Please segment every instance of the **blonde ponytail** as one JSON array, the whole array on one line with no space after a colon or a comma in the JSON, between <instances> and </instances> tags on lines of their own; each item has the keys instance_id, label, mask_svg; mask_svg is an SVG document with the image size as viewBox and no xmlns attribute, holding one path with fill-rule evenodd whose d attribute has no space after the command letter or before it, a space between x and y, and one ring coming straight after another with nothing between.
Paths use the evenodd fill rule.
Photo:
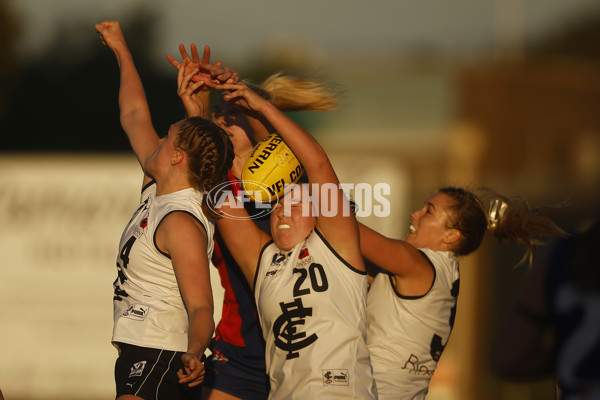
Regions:
<instances>
[{"instance_id":1,"label":"blonde ponytail","mask_svg":"<svg viewBox=\"0 0 600 400\"><path fill-rule=\"evenodd\" d=\"M248 86L280 110L285 111L330 111L336 109L341 99L341 93L334 89L332 85L306 78L302 78L284 75L280 71L266 79L262 84L258 85L247 83Z\"/></svg>"}]
</instances>

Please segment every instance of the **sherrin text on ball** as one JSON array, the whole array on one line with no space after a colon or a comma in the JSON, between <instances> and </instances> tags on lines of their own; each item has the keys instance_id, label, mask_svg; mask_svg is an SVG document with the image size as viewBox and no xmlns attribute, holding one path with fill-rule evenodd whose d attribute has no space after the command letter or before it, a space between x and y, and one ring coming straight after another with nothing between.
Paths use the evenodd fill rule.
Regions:
<instances>
[{"instance_id":1,"label":"sherrin text on ball","mask_svg":"<svg viewBox=\"0 0 600 400\"><path fill-rule=\"evenodd\" d=\"M277 133L272 133L270 136L257 143L245 164L242 173L242 184L245 191L253 201L264 203L269 203L279 198L285 194L286 187L292 184L297 183L303 172L303 168L296 157L283 140Z\"/></svg>"}]
</instances>

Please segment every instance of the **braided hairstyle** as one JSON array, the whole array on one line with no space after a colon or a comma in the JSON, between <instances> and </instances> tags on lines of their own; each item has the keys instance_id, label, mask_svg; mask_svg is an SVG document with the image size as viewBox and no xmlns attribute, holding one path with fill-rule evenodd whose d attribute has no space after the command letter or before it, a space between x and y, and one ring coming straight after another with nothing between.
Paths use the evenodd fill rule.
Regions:
<instances>
[{"instance_id":1,"label":"braided hairstyle","mask_svg":"<svg viewBox=\"0 0 600 400\"><path fill-rule=\"evenodd\" d=\"M214 219L219 218L218 214L214 211L207 192L226 181L228 172L232 165L234 157L233 146L227 134L214 123L200 117L191 117L183 120L179 128L179 133L174 146L186 153L188 161L188 171L190 182L195 189L205 194L202 200L202 208L206 215Z\"/></svg>"},{"instance_id":2,"label":"braided hairstyle","mask_svg":"<svg viewBox=\"0 0 600 400\"><path fill-rule=\"evenodd\" d=\"M453 250L459 256L467 255L475 251L480 245L486 230L489 230L500 243L519 243L527 245L527 251L524 258L528 256L531 264L533 246L544 243L553 236L563 236L567 234L547 217L541 215L542 211L549 207L531 207L522 197L515 197L509 198L490 190L486 190L486 196L491 198L489 212L486 212L481 199L470 191L461 188L451 187L443 187L438 191L450 197L451 203L448 220L449 228L457 229L461 234L461 238Z\"/></svg>"}]
</instances>

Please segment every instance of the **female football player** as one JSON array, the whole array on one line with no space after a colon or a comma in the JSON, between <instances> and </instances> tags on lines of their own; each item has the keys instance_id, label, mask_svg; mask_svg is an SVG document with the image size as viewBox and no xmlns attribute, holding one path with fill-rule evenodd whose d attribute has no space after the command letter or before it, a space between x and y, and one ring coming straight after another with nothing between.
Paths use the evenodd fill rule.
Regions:
<instances>
[{"instance_id":1,"label":"female football player","mask_svg":"<svg viewBox=\"0 0 600 400\"><path fill-rule=\"evenodd\" d=\"M223 311L209 348L212 353L205 363L206 373L202 389L204 398L209 400L234 399L262 400L268 398L269 386L265 363L265 347L258 319L253 295L246 279L218 232L215 236L215 250L212 263L217 267L224 291ZM223 100L223 92L219 92L212 108L212 120L229 135L234 147L235 156L229 177L237 194L241 188L242 169L256 142L268 136L272 127L258 116L244 113L242 106ZM288 111L310 110L315 111L332 110L337 104L340 96L329 86L311 79L275 74L254 89L278 108ZM180 45L182 64L169 55L168 60L179 70L183 68L186 75L197 70L190 85L186 80L180 83L178 91L188 115L200 115L209 109L210 94L208 89L221 82L237 83L239 79L236 73L218 63L211 65L207 61L210 57L210 48L205 47L201 63L196 46L191 45L191 55ZM270 232L268 215L259 217L265 210L258 208L251 202L246 202L243 206L263 232Z\"/></svg>"},{"instance_id":2,"label":"female football player","mask_svg":"<svg viewBox=\"0 0 600 400\"><path fill-rule=\"evenodd\" d=\"M352 212L341 212L350 208L340 188L338 179L323 149L306 131L290 119L275 106L252 90L243 82L218 85L217 89L230 91L223 98L266 120L271 127L280 134L303 165L310 185L300 185L292 190L275 206L270 219L271 235L262 232L251 219L221 218L218 223L219 232L253 290L266 347L266 364L270 382L270 397L372 399L376 397L368 351L366 345L366 306L367 276L359 246L358 225ZM315 199L319 193L320 209L341 210L327 215L312 210L309 189ZM227 207L226 214L243 217L248 215L244 209Z\"/></svg>"},{"instance_id":3,"label":"female football player","mask_svg":"<svg viewBox=\"0 0 600 400\"><path fill-rule=\"evenodd\" d=\"M530 249L538 239L564 233L560 229L521 199L511 199L498 195L492 202L488 213L475 193L460 188L444 187L425 201L424 206L410 215L409 233L404 240L390 239L361 224L360 229L362 255L387 272L377 274L370 286L367 302L368 327L367 338L379 399L425 399L430 381L453 328L459 291L459 257L472 253L479 247L486 231L491 231L501 242L517 242L526 244Z\"/></svg>"},{"instance_id":4,"label":"female football player","mask_svg":"<svg viewBox=\"0 0 600 400\"><path fill-rule=\"evenodd\" d=\"M205 374L200 359L214 334L213 305L208 266L213 247L214 223L206 218L210 210L203 194L225 180L233 159L232 145L227 135L213 123L198 117L185 119L172 125L166 137L160 140L154 129L142 84L118 22L108 21L95 25L103 43L115 53L120 70L119 104L121 124L142 167L144 174L140 205L122 234L117 261L118 276L114 284L114 325L112 341L120 352L115 367L117 399L199 399L199 386Z\"/></svg>"}]
</instances>

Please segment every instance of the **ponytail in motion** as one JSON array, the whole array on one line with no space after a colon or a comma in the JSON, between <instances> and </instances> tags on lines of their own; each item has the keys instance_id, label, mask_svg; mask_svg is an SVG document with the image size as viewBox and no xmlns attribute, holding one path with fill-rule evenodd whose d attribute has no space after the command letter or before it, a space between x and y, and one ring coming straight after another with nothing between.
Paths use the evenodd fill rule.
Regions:
<instances>
[{"instance_id":1,"label":"ponytail in motion","mask_svg":"<svg viewBox=\"0 0 600 400\"><path fill-rule=\"evenodd\" d=\"M453 250L455 254L462 256L472 253L480 246L485 233L488 229L500 243L522 243L528 248L524 258L529 257L530 264L534 245L544 244L548 240L554 236L566 236L565 232L550 219L541 213L549 207L531 207L525 199L516 196L510 198L491 191L485 197L490 198L488 207L485 207L481 198L471 192L461 188L449 187L443 187L439 191L450 197L452 202L449 212L449 227L456 229L461 233L461 238Z\"/></svg>"},{"instance_id":2,"label":"ponytail in motion","mask_svg":"<svg viewBox=\"0 0 600 400\"><path fill-rule=\"evenodd\" d=\"M246 82L250 88L277 108L282 111L331 111L336 109L341 99L340 93L334 89L332 85L307 78L302 78L284 75L280 71L266 79L262 84L258 85Z\"/></svg>"}]
</instances>

